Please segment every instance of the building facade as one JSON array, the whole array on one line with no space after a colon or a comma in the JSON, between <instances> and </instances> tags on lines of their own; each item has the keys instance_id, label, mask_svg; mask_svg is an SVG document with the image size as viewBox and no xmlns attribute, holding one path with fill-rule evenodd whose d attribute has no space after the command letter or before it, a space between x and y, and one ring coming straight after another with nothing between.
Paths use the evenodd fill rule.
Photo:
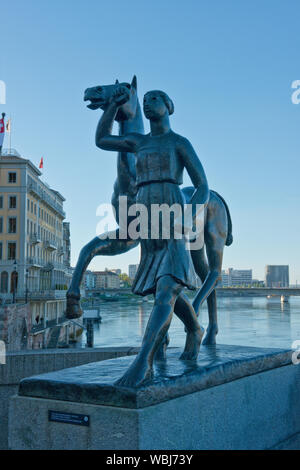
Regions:
<instances>
[{"instance_id":1,"label":"building facade","mask_svg":"<svg viewBox=\"0 0 300 470\"><path fill-rule=\"evenodd\" d=\"M97 288L96 287L96 276L95 272L88 270L87 270L84 275L84 284L83 286L85 290L89 290Z\"/></svg>"},{"instance_id":2,"label":"building facade","mask_svg":"<svg viewBox=\"0 0 300 470\"><path fill-rule=\"evenodd\" d=\"M289 266L287 265L267 265L265 268L265 283L266 287L289 287Z\"/></svg>"},{"instance_id":3,"label":"building facade","mask_svg":"<svg viewBox=\"0 0 300 470\"><path fill-rule=\"evenodd\" d=\"M119 277L122 273L121 269L117 268L113 269L112 269L109 271L116 273Z\"/></svg>"},{"instance_id":4,"label":"building facade","mask_svg":"<svg viewBox=\"0 0 300 470\"><path fill-rule=\"evenodd\" d=\"M224 287L248 287L252 285L252 271L251 269L245 270L236 270L232 268L230 268L226 270L222 270L222 279L221 286Z\"/></svg>"},{"instance_id":5,"label":"building facade","mask_svg":"<svg viewBox=\"0 0 300 470\"><path fill-rule=\"evenodd\" d=\"M101 290L102 289L119 289L120 287L120 279L118 275L114 272L107 270L103 271L95 271L94 273L96 278L95 283L95 289Z\"/></svg>"},{"instance_id":6,"label":"building facade","mask_svg":"<svg viewBox=\"0 0 300 470\"><path fill-rule=\"evenodd\" d=\"M64 222L65 214L63 209L64 197L41 180L41 173L30 160L23 158L14 149L3 153L0 157L0 294L2 302L13 300L30 300L34 318L53 319L61 316L64 309L65 292L71 280L70 259L70 235L69 224Z\"/></svg>"}]
</instances>

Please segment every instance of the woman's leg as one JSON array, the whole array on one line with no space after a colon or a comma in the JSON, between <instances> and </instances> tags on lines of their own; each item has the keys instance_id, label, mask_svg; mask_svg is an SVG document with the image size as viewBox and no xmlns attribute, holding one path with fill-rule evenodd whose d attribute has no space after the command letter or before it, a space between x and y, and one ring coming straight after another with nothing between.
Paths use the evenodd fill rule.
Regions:
<instances>
[{"instance_id":1,"label":"woman's leg","mask_svg":"<svg viewBox=\"0 0 300 470\"><path fill-rule=\"evenodd\" d=\"M187 296L182 293L178 297L176 301L174 312L185 325L186 335L187 333L186 339L185 348L180 358L184 360L193 360L197 359L202 339L204 333L204 329L200 325L195 311L192 305Z\"/></svg>"},{"instance_id":2,"label":"woman's leg","mask_svg":"<svg viewBox=\"0 0 300 470\"><path fill-rule=\"evenodd\" d=\"M140 352L127 371L122 378L117 381L117 385L132 387L137 386L146 380L152 378L152 369L154 356L163 339L167 332L170 325L176 300L183 287L181 284L177 283L173 277L169 276L163 276L157 281L154 306L149 319L144 336Z\"/></svg>"},{"instance_id":3,"label":"woman's leg","mask_svg":"<svg viewBox=\"0 0 300 470\"><path fill-rule=\"evenodd\" d=\"M199 324L197 316L192 304L188 298L184 293L181 293L177 298L174 308L174 314L184 323L186 334L187 332L185 347L184 351L180 358L186 360L193 360L197 358L205 329ZM155 355L155 361L161 361L166 359L166 352L169 342L170 342L168 332L159 347Z\"/></svg>"}]
</instances>

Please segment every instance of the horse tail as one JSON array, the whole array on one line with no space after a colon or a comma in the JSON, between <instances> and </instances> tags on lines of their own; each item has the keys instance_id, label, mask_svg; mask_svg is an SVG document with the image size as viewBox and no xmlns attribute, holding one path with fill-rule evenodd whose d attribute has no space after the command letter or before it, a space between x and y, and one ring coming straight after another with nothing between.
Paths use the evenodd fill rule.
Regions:
<instances>
[{"instance_id":1,"label":"horse tail","mask_svg":"<svg viewBox=\"0 0 300 470\"><path fill-rule=\"evenodd\" d=\"M224 199L223 198L220 194L213 190L210 191L213 193L221 200L225 207L227 216L228 225L227 238L225 244L226 246L230 246L233 242L232 227L232 222L231 217L228 206Z\"/></svg>"}]
</instances>

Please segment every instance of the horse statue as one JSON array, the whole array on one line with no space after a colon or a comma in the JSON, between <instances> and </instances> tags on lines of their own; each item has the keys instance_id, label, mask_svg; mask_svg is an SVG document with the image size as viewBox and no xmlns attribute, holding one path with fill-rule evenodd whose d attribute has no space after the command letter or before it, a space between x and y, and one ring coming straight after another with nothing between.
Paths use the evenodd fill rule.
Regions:
<instances>
[{"instance_id":1,"label":"horse statue","mask_svg":"<svg viewBox=\"0 0 300 470\"><path fill-rule=\"evenodd\" d=\"M202 286L194 297L193 306L198 316L201 305L207 299L209 322L203 344L210 345L215 344L218 331L217 312L216 285L221 276L223 253L224 247L232 244L232 224L229 209L223 198L216 192L211 190L209 201L204 212L204 245L199 249L190 250L195 270L202 282ZM125 253L138 245L140 240L124 239L119 239L119 228L113 232L97 236L82 248L67 295L67 301L66 316L71 319L80 317L82 313L80 306L80 286L84 273L94 256L111 256ZM117 178L114 185L114 191L112 197L112 204L115 210L117 223L119 221L119 196L127 196L128 206L135 203L137 191L135 183L135 158L132 153L119 152L117 162ZM120 84L130 90L130 99L119 109L115 119L119 127L119 135L125 135L133 132L144 133L143 118L137 94L137 80L135 75L131 83L124 82ZM120 85L117 79L115 84L89 88L85 91L84 100L89 101L88 108L92 110L100 109L105 110L111 100L116 88ZM174 312L183 322L182 311L184 304L179 297L176 302ZM194 187L187 187L182 189L187 204L193 192ZM164 343L164 352L168 342L167 338Z\"/></svg>"}]
</instances>

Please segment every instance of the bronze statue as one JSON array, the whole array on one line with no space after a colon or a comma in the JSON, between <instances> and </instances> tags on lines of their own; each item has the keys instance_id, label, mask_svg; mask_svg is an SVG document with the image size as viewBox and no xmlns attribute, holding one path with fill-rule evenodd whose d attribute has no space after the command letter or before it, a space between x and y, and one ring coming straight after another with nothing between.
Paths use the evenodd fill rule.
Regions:
<instances>
[{"instance_id":1,"label":"bronze statue","mask_svg":"<svg viewBox=\"0 0 300 470\"><path fill-rule=\"evenodd\" d=\"M214 344L218 329L217 324L217 310L215 286L221 274L222 260L224 246L232 244L232 232L231 220L228 208L223 198L214 191L210 191L208 203L205 212L205 246L199 250L192 250L191 254L195 270L203 283L193 303L194 308L197 314L203 301L207 299L208 305L209 323L203 344ZM129 239L125 240L118 239L118 229L114 237L104 239L100 237L96 237L82 249L73 277L71 286L67 294L67 316L72 319L81 315L79 286L85 270L93 257L99 255L111 255L123 253L137 245L139 241ZM119 107L115 117L119 125L119 135L123 135L132 132L143 133L143 121L137 94L136 78L130 83L122 83L130 92L129 100ZM131 152L123 151L118 153L118 176L114 188L112 202L118 211L118 195L126 195L130 201L134 202L136 197L136 180L134 156ZM106 109L119 85L118 81L114 85L102 86L87 89L85 93L85 100L90 101L89 108L94 109ZM180 318L186 305L182 298L182 293L175 302L175 312ZM189 203L194 188L183 188L182 192ZM205 248L208 262L206 261Z\"/></svg>"},{"instance_id":2,"label":"bronze statue","mask_svg":"<svg viewBox=\"0 0 300 470\"><path fill-rule=\"evenodd\" d=\"M188 140L173 132L170 127L169 116L173 113L174 105L166 93L157 90L146 93L143 104L145 117L150 120L151 132L146 135L136 132L127 133L123 136L111 136L112 127L119 108L130 100L130 90L125 86L119 85L113 95L99 122L96 134L96 146L105 150L134 153L136 157L136 181L137 191L136 202L144 205L150 215L152 203L172 205L179 204L183 210L185 201L179 186L182 182L183 169L187 170L195 188L190 203L207 205L209 197L209 189L203 168L194 150ZM155 303L146 328L140 352L118 384L124 386L137 386L151 377L154 356L166 334L170 325L176 300L185 286L189 288L196 288L196 277L190 251L186 249L185 237L176 238L173 230L169 240L161 236L163 227L159 227L159 239L152 239L151 234L141 239L141 262L134 283L133 292L139 295L154 294ZM203 333L198 322L196 313L186 297L182 297L181 301L186 303L182 317L186 328L187 336L183 359L197 359ZM150 216L149 225L150 231L152 221Z\"/></svg>"}]
</instances>

